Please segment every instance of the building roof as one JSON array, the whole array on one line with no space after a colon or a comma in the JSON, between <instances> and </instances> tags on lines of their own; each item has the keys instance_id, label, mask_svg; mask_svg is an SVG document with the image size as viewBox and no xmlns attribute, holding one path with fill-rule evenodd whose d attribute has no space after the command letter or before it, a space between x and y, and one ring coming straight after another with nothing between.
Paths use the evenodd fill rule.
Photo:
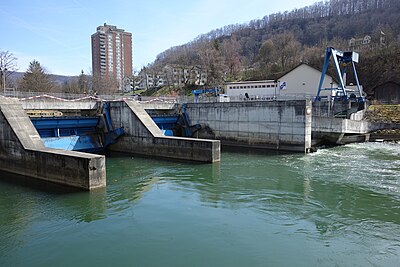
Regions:
<instances>
[{"instance_id":1,"label":"building roof","mask_svg":"<svg viewBox=\"0 0 400 267\"><path fill-rule=\"evenodd\" d=\"M227 86L229 84L241 84L256 83L262 83L275 82L275 80L260 80L258 81L246 81L230 82L226 82Z\"/></svg>"},{"instance_id":2,"label":"building roof","mask_svg":"<svg viewBox=\"0 0 400 267\"><path fill-rule=\"evenodd\" d=\"M280 76L279 76L277 80L281 79L283 77L289 73L293 71L303 65L304 65L321 73L323 72L319 69L313 67L305 63L301 63L299 64L291 69L292 70L287 71L283 74ZM336 77L332 77L331 75L327 74L325 74L329 77L333 79L332 80L336 83L338 83L338 81Z\"/></svg>"}]
</instances>

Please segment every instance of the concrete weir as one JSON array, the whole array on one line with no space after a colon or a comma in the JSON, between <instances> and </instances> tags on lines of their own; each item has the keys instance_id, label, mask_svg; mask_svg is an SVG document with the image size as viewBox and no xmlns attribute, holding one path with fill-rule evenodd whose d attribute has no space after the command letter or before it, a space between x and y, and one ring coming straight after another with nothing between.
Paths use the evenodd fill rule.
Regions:
<instances>
[{"instance_id":1,"label":"concrete weir","mask_svg":"<svg viewBox=\"0 0 400 267\"><path fill-rule=\"evenodd\" d=\"M113 127L124 127L125 134L119 138L117 143L109 147L110 150L114 151L161 157L173 159L177 159L204 162L215 162L220 161L220 140L210 140L189 138L165 136L145 110L141 105L134 101L125 100L125 101L112 102L110 105L110 111Z\"/></svg>"},{"instance_id":2,"label":"concrete weir","mask_svg":"<svg viewBox=\"0 0 400 267\"><path fill-rule=\"evenodd\" d=\"M79 188L89 190L106 186L105 156L84 153L46 148L41 140L39 135L21 105L17 100L8 99L0 97L0 170L18 174L25 176Z\"/></svg>"},{"instance_id":3,"label":"concrete weir","mask_svg":"<svg viewBox=\"0 0 400 267\"><path fill-rule=\"evenodd\" d=\"M291 101L255 101L233 102L207 103L188 103L186 109L192 123L204 124L208 126L209 131L203 131L199 132L199 137L220 139L224 145L234 146L249 147L290 151L307 152L311 150L312 101L308 100L295 100Z\"/></svg>"}]
</instances>

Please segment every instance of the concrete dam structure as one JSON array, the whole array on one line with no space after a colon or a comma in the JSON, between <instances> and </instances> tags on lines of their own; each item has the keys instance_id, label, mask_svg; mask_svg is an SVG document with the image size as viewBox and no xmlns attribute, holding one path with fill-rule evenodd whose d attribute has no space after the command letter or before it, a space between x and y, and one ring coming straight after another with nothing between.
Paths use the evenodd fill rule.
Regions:
<instances>
[{"instance_id":1,"label":"concrete dam structure","mask_svg":"<svg viewBox=\"0 0 400 267\"><path fill-rule=\"evenodd\" d=\"M255 101L233 102L209 103L193 103L187 104L187 111L192 122L207 125L207 130L199 131L199 136L207 138L212 138L220 140L225 145L290 151L303 152L308 152L311 150L312 116L312 102L309 100L294 100L292 101Z\"/></svg>"},{"instance_id":2,"label":"concrete dam structure","mask_svg":"<svg viewBox=\"0 0 400 267\"><path fill-rule=\"evenodd\" d=\"M280 150L306 153L314 151L314 146L326 141L336 144L352 142L366 141L370 131L384 129L387 125L369 123L363 120L363 109L351 110L351 106L338 105L330 107L327 103L317 105L310 100L254 101L196 103L177 104L145 101L141 102L126 99L109 101L98 100L74 101L40 99L31 101L20 101L0 97L1 121L3 126L0 133L0 170L88 190L106 186L105 156L50 148L35 127L28 116L27 111L46 110L83 118L96 116L100 119L95 131L101 130L96 144L108 144L107 150L178 160L186 160L210 163L220 161L221 143L228 146ZM188 125L178 125L182 127L197 126L190 137L166 136L154 119L156 115L161 116L186 116ZM116 130L121 130L121 134L111 142L105 142L104 136ZM347 109L346 118L335 118L330 115ZM80 140L80 133L85 134L85 127L79 131L68 130L77 136L73 140ZM107 114L98 112L107 104ZM61 129L56 128L53 132L60 133ZM90 134L96 134L92 128Z\"/></svg>"},{"instance_id":3,"label":"concrete dam structure","mask_svg":"<svg viewBox=\"0 0 400 267\"><path fill-rule=\"evenodd\" d=\"M0 97L0 104L1 115L0 120L3 126L0 132L0 170L9 172L50 182L57 183L86 190L90 190L106 186L105 156L46 147L38 131L34 126L23 107L30 110L63 110L58 113L73 114L77 116L87 116L97 110L102 102L93 101L87 102L43 101L26 102ZM216 140L207 140L164 136L161 131L141 106L136 101L115 101L110 103L111 115L109 126L105 127L99 123L104 130L110 132L117 128L124 128L124 135L119 138L117 143L110 146L108 150L174 159L196 161L210 163L220 161L220 142ZM58 123L54 123L54 132L60 133L62 129ZM60 139L66 137L59 135L51 138ZM79 136L73 139L79 141ZM104 140L99 140L99 143L104 143ZM79 134L74 130L73 135Z\"/></svg>"},{"instance_id":4,"label":"concrete dam structure","mask_svg":"<svg viewBox=\"0 0 400 267\"><path fill-rule=\"evenodd\" d=\"M125 134L119 138L118 142L110 147L111 151L134 153L149 156L156 156L166 158L195 161L212 163L220 160L220 142L217 140L211 140L177 137L164 136L159 128L145 110L135 101L120 101L111 103L111 114L112 122L115 127L123 127L125 130Z\"/></svg>"},{"instance_id":5,"label":"concrete dam structure","mask_svg":"<svg viewBox=\"0 0 400 267\"><path fill-rule=\"evenodd\" d=\"M37 131L34 127L18 100L13 100L0 97L0 121L1 125L0 130L0 170L18 174L50 182L58 183L83 189L89 190L106 186L105 156L47 148L46 149Z\"/></svg>"}]
</instances>

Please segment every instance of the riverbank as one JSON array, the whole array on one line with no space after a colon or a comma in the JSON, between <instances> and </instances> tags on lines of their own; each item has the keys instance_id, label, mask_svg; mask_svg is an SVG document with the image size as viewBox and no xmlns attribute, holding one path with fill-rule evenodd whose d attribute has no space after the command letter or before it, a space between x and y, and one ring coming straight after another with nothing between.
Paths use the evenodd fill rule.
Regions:
<instances>
[{"instance_id":1,"label":"riverbank","mask_svg":"<svg viewBox=\"0 0 400 267\"><path fill-rule=\"evenodd\" d=\"M370 105L367 110L365 114L365 119L371 122L380 123L396 124L400 124L400 105L378 105ZM380 130L370 133L369 141L378 142L386 141L391 142L396 142L400 141L400 129L383 129L385 130Z\"/></svg>"},{"instance_id":2,"label":"riverbank","mask_svg":"<svg viewBox=\"0 0 400 267\"><path fill-rule=\"evenodd\" d=\"M385 123L400 123L400 105L378 105L374 104L376 105L370 105L367 110L365 114L365 119L372 122Z\"/></svg>"}]
</instances>

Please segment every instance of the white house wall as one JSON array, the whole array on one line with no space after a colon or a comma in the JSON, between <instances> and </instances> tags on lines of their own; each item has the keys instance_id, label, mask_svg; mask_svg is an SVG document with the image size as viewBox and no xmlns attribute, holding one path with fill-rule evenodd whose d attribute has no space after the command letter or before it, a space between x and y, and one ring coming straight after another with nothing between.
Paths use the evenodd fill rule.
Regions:
<instances>
[{"instance_id":1,"label":"white house wall","mask_svg":"<svg viewBox=\"0 0 400 267\"><path fill-rule=\"evenodd\" d=\"M285 75L280 78L278 84L281 84L282 82L286 82L286 89L280 90L280 94L289 94L287 95L296 94L304 94L312 96L316 96L321 76L321 72L305 64L302 64ZM329 88L333 87L336 88L339 86L333 81L331 76L325 75L323 86L323 88ZM320 96L326 96L331 94L331 91L322 91Z\"/></svg>"}]
</instances>

